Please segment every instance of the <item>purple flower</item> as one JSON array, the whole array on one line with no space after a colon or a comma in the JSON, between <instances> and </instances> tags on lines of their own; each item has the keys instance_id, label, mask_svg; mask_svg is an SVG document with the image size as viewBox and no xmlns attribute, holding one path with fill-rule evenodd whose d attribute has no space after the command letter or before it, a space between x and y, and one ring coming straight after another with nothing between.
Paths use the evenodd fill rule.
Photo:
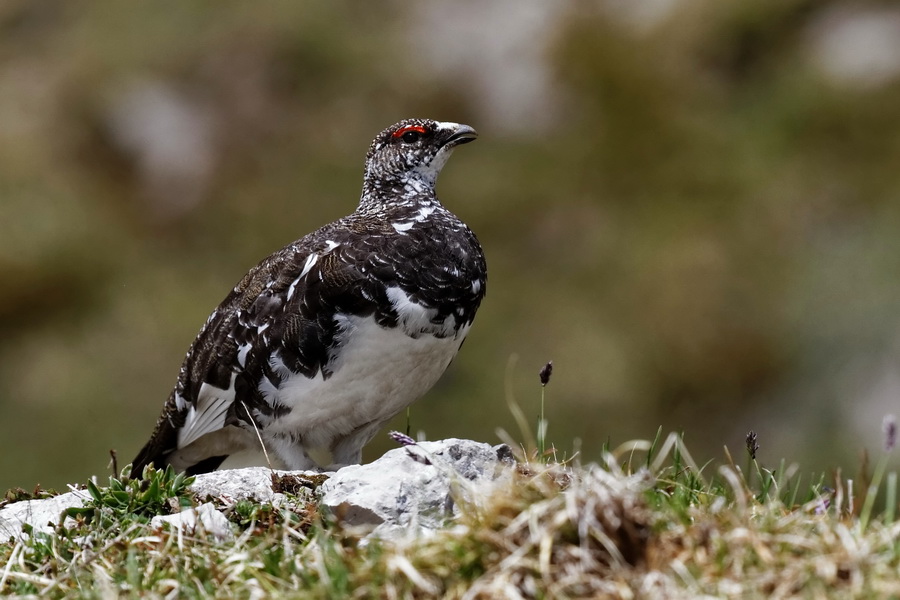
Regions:
<instances>
[{"instance_id":1,"label":"purple flower","mask_svg":"<svg viewBox=\"0 0 900 600\"><path fill-rule=\"evenodd\" d=\"M407 446L416 445L416 441L409 436L403 433L396 431L392 431L387 435L394 441L403 446Z\"/></svg>"}]
</instances>

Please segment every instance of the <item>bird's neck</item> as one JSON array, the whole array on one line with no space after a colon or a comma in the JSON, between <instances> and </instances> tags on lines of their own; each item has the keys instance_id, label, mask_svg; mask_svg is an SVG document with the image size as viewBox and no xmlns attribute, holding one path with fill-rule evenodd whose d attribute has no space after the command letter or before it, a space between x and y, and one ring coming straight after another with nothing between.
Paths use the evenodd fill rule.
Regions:
<instances>
[{"instance_id":1,"label":"bird's neck","mask_svg":"<svg viewBox=\"0 0 900 600\"><path fill-rule=\"evenodd\" d=\"M369 214L377 214L423 207L440 206L440 203L435 193L434 186L415 179L367 179L364 183L359 205L358 212Z\"/></svg>"}]
</instances>

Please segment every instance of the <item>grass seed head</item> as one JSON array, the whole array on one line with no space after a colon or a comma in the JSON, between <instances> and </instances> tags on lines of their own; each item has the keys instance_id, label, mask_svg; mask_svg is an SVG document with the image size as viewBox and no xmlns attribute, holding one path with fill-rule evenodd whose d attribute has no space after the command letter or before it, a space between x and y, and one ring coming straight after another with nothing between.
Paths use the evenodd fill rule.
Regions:
<instances>
[{"instance_id":1,"label":"grass seed head","mask_svg":"<svg viewBox=\"0 0 900 600\"><path fill-rule=\"evenodd\" d=\"M759 449L758 438L756 431L750 430L746 437L746 447L749 454L751 460L756 460L756 456Z\"/></svg>"},{"instance_id":2,"label":"grass seed head","mask_svg":"<svg viewBox=\"0 0 900 600\"><path fill-rule=\"evenodd\" d=\"M552 360L546 363L539 373L540 381L542 386L546 386L548 384L552 374L553 369L553 365Z\"/></svg>"},{"instance_id":3,"label":"grass seed head","mask_svg":"<svg viewBox=\"0 0 900 600\"><path fill-rule=\"evenodd\" d=\"M883 427L885 447L885 452L891 452L896 445L897 433L897 425L895 416L892 414L886 414L883 420Z\"/></svg>"}]
</instances>

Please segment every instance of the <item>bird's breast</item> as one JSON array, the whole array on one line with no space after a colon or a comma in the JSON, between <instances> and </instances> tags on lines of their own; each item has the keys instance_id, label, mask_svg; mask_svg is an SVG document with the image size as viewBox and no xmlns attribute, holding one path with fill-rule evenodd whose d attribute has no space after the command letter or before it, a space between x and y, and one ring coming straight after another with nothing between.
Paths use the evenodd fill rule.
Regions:
<instances>
[{"instance_id":1,"label":"bird's breast","mask_svg":"<svg viewBox=\"0 0 900 600\"><path fill-rule=\"evenodd\" d=\"M312 447L322 446L337 435L345 434L364 424L389 419L423 395L434 385L455 356L469 329L468 325L462 327L453 335L445 337L426 335L411 337L400 327L382 327L373 318L339 314L334 317L342 322L342 331L331 366L333 374L325 380L320 374L312 378L299 374L287 374L277 389L267 389L265 395L268 401L285 409L277 419L266 424L267 431L297 434ZM268 381L260 381L261 385L268 386Z\"/></svg>"}]
</instances>

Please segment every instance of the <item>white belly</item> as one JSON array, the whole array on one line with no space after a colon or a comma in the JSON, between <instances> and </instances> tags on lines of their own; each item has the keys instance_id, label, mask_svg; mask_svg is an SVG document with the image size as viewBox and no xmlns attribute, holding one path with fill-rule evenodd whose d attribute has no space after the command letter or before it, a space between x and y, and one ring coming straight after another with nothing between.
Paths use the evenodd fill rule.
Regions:
<instances>
[{"instance_id":1,"label":"white belly","mask_svg":"<svg viewBox=\"0 0 900 600\"><path fill-rule=\"evenodd\" d=\"M385 422L426 393L437 381L458 351L470 327L464 325L455 336L440 338L427 334L414 338L405 334L400 327L389 329L377 325L372 317L343 317L345 323L344 344L331 376L326 381L320 374L312 380L302 375L282 372L286 376L277 390L273 389L266 395L267 399L290 409L289 413L265 424L266 433L299 436L307 449L330 448L333 441L367 424Z\"/></svg>"}]
</instances>

